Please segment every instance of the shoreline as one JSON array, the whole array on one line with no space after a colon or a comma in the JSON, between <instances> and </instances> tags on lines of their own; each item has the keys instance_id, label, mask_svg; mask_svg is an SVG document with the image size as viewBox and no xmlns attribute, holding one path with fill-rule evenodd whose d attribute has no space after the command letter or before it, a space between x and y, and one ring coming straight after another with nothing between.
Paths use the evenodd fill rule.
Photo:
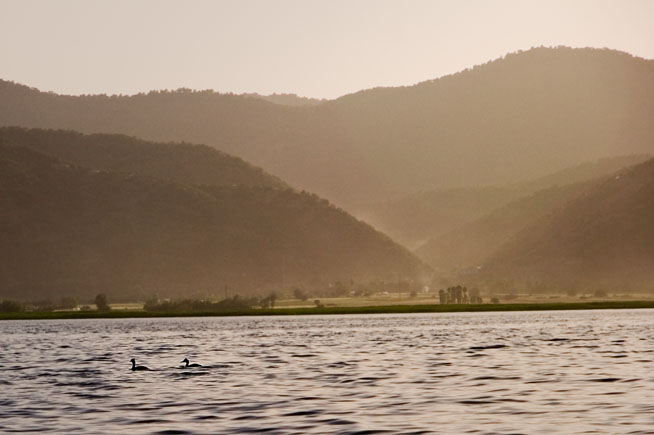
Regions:
<instances>
[{"instance_id":1,"label":"shoreline","mask_svg":"<svg viewBox=\"0 0 654 435\"><path fill-rule=\"evenodd\" d=\"M438 313L479 312L543 311L571 310L624 309L641 309L654 308L654 301L599 301L595 302L547 303L526 303L447 305L434 304L428 305L395 305L348 307L323 307L251 309L245 310L231 310L207 312L150 312L142 310L115 310L107 312L89 311L24 312L12 313L0 313L0 320L49 320L135 318L194 317L226 317L249 316L282 316L305 315L381 314Z\"/></svg>"}]
</instances>

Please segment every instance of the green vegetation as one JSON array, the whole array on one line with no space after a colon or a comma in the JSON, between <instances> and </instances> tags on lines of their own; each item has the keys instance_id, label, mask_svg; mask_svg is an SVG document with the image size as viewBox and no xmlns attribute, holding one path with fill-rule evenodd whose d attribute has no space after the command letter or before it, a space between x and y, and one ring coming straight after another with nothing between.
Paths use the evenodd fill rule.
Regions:
<instances>
[{"instance_id":1,"label":"green vegetation","mask_svg":"<svg viewBox=\"0 0 654 435\"><path fill-rule=\"evenodd\" d=\"M7 300L2 300L0 303L0 313L17 313L24 312L25 310L24 304L17 301Z\"/></svg>"},{"instance_id":2,"label":"green vegetation","mask_svg":"<svg viewBox=\"0 0 654 435\"><path fill-rule=\"evenodd\" d=\"M96 296L94 300L96 307L99 312L107 312L111 310L111 308L108 303L107 297L106 295L101 293Z\"/></svg>"},{"instance_id":3,"label":"green vegetation","mask_svg":"<svg viewBox=\"0 0 654 435\"><path fill-rule=\"evenodd\" d=\"M0 301L0 312L8 313L27 312L36 312L40 313L47 312L51 312L57 309L75 309L77 306L77 302L73 305L70 298L63 298L61 303L58 306L48 299L26 302L5 299Z\"/></svg>"},{"instance_id":4,"label":"green vegetation","mask_svg":"<svg viewBox=\"0 0 654 435\"><path fill-rule=\"evenodd\" d=\"M0 320L23 319L69 319L114 318L165 317L231 316L296 315L378 314L479 312L524 311L581 310L618 309L654 309L654 301L601 301L595 302L561 303L523 303L507 304L495 303L491 304L445 305L399 305L348 307L331 307L319 306L314 308L308 307L303 308L233 309L210 310L206 311L174 311L114 310L108 312L86 311L30 312L0 313Z\"/></svg>"},{"instance_id":5,"label":"green vegetation","mask_svg":"<svg viewBox=\"0 0 654 435\"><path fill-rule=\"evenodd\" d=\"M242 298L237 295L236 296L216 302L201 300L186 299L169 301L159 301L155 299L148 301L144 304L143 310L152 313L187 313L200 312L204 313L211 312L229 312L249 310L261 303L257 298Z\"/></svg>"}]
</instances>

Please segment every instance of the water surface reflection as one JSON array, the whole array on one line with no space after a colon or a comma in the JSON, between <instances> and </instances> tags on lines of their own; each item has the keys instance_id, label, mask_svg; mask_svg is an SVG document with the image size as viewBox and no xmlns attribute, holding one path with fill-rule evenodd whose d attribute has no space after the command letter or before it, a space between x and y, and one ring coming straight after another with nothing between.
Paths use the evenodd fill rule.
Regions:
<instances>
[{"instance_id":1,"label":"water surface reflection","mask_svg":"<svg viewBox=\"0 0 654 435\"><path fill-rule=\"evenodd\" d=\"M0 321L1 371L0 432L26 431L160 433L374 433L654 433L654 311L650 310L288 317L125 319L57 321ZM131 372L129 361L131 357L155 370L151 372ZM184 369L180 362L185 356L205 367Z\"/></svg>"}]
</instances>

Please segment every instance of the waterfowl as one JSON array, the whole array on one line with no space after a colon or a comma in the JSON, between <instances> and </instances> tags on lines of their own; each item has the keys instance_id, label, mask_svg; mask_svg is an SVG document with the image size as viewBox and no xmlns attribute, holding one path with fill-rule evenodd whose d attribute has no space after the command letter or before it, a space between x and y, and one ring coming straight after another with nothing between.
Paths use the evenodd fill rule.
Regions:
<instances>
[{"instance_id":1,"label":"waterfowl","mask_svg":"<svg viewBox=\"0 0 654 435\"><path fill-rule=\"evenodd\" d=\"M133 357L130 361L132 364L131 370L134 371L145 371L150 370L148 367L139 365L140 366L137 366L134 358Z\"/></svg>"},{"instance_id":2,"label":"waterfowl","mask_svg":"<svg viewBox=\"0 0 654 435\"><path fill-rule=\"evenodd\" d=\"M196 363L190 364L188 358L185 358L185 359L180 362L182 362L186 364L185 367L202 367L202 365Z\"/></svg>"}]
</instances>

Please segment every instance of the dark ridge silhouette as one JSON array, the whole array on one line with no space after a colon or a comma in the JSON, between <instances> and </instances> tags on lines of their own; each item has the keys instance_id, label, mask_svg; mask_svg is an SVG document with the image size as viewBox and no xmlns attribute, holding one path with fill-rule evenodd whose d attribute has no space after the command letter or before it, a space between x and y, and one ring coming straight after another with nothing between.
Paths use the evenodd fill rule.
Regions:
<instances>
[{"instance_id":1,"label":"dark ridge silhouette","mask_svg":"<svg viewBox=\"0 0 654 435\"><path fill-rule=\"evenodd\" d=\"M204 145L194 145L183 143L155 143L121 135L96 134L84 135L77 132L6 127L0 129L0 145L16 145L28 147L36 151L62 159L80 166L118 172L146 175L170 180L185 184L204 185L238 185L289 188L283 181L242 160Z\"/></svg>"},{"instance_id":2,"label":"dark ridge silhouette","mask_svg":"<svg viewBox=\"0 0 654 435\"><path fill-rule=\"evenodd\" d=\"M260 294L270 290L289 287L324 288L334 281L375 280L419 279L428 270L415 256L380 233L315 195L275 187L230 185L197 187L158 178L80 167L24 147L0 145L0 232L2 236L0 254L0 297L37 300L57 297L64 294L87 300L102 292L113 300L144 300L154 294L171 297L189 297L197 295L223 295L226 287L233 293Z\"/></svg>"},{"instance_id":3,"label":"dark ridge silhouette","mask_svg":"<svg viewBox=\"0 0 654 435\"><path fill-rule=\"evenodd\" d=\"M452 75L406 87L371 89L313 106L288 107L256 98L185 89L127 96L64 96L40 91L6 81L0 82L0 125L71 129L88 133L121 133L159 141L181 140L210 145L254 163L299 188L310 190L344 205L382 201L423 190L461 186L484 186L519 182L588 160L626 154L651 153L654 147L654 62L609 49L578 49L560 48L532 48Z\"/></svg>"},{"instance_id":4,"label":"dark ridge silhouette","mask_svg":"<svg viewBox=\"0 0 654 435\"><path fill-rule=\"evenodd\" d=\"M257 93L246 93L241 95L248 97L260 99L276 104L290 106L313 106L328 101L324 99L301 97L295 94L288 93L265 95L261 95Z\"/></svg>"},{"instance_id":5,"label":"dark ridge silhouette","mask_svg":"<svg viewBox=\"0 0 654 435\"><path fill-rule=\"evenodd\" d=\"M511 279L523 284L527 282L564 289L592 289L603 288L618 291L625 291L641 289L654 290L654 211L654 160L650 160L597 182L559 210L543 217L522 230L484 263L483 274L487 279Z\"/></svg>"},{"instance_id":6,"label":"dark ridge silhouette","mask_svg":"<svg viewBox=\"0 0 654 435\"><path fill-rule=\"evenodd\" d=\"M511 202L533 194L540 190L589 180L613 173L621 169L644 161L652 157L648 155L634 155L606 158L577 165L552 174L522 183L504 186L474 187L465 187L435 190L417 193L395 200L356 208L353 213L409 248L416 249L429 241L456 230L460 227L481 217Z\"/></svg>"}]
</instances>

